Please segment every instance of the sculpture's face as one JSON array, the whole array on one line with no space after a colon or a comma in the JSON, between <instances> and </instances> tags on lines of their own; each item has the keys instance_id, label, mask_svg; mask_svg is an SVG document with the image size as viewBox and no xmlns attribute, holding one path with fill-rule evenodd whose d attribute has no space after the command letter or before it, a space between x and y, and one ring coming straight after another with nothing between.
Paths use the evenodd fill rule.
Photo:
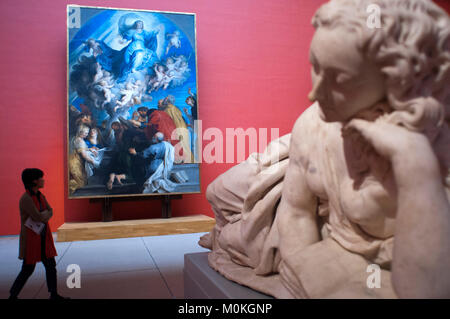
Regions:
<instances>
[{"instance_id":1,"label":"sculpture's face","mask_svg":"<svg viewBox=\"0 0 450 319\"><path fill-rule=\"evenodd\" d=\"M365 58L357 46L357 35L340 27L332 29L321 27L316 32L311 43L310 54L310 61L312 65L312 76L313 88L308 97L312 101L318 101L321 111L321 118L326 122L341 121L347 121L361 111L373 105L385 97L384 80L379 68Z\"/></svg>"}]
</instances>

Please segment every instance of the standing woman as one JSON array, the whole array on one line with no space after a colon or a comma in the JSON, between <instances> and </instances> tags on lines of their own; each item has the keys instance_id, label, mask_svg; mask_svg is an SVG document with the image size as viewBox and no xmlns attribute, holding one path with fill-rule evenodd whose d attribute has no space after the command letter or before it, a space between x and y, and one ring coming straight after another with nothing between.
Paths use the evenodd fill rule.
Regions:
<instances>
[{"instance_id":1,"label":"standing woman","mask_svg":"<svg viewBox=\"0 0 450 319\"><path fill-rule=\"evenodd\" d=\"M28 168L22 171L22 180L26 191L20 199L19 204L21 220L21 227L19 251L19 259L23 260L22 268L10 291L10 299L16 299L28 279L32 274L35 268L36 263L40 261L44 264L46 271L46 278L48 289L51 295L49 299L65 299L57 294L57 275L55 257L57 255L48 221L53 216L53 211L45 197L39 190L44 187L43 171L36 168ZM34 222L40 222L44 224L44 227L39 235L25 225L29 217Z\"/></svg>"}]
</instances>

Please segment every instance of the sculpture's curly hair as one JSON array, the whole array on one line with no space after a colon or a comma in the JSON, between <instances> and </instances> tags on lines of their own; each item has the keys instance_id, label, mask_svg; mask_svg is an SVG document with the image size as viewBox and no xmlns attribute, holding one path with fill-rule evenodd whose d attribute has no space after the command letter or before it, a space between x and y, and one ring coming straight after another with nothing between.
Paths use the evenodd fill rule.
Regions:
<instances>
[{"instance_id":1,"label":"sculpture's curly hair","mask_svg":"<svg viewBox=\"0 0 450 319\"><path fill-rule=\"evenodd\" d=\"M377 65L385 76L386 93L387 101L394 110L388 117L389 121L406 127L411 130L423 132L432 140L436 137L444 121L450 121L450 19L447 13L431 1L427 0L333 0L318 9L311 22L316 29L323 28L345 27L351 32L357 32L359 39L358 46L363 54ZM374 4L379 6L381 28L370 28L367 23L371 12L367 9Z\"/></svg>"}]
</instances>

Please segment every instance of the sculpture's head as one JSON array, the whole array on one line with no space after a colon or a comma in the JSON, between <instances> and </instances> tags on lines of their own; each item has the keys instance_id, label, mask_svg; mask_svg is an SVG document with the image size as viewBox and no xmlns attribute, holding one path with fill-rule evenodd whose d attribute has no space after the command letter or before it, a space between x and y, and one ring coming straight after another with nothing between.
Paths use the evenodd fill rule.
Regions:
<instances>
[{"instance_id":1,"label":"sculpture's head","mask_svg":"<svg viewBox=\"0 0 450 319\"><path fill-rule=\"evenodd\" d=\"M389 116L390 121L404 126L412 130L424 131L433 136L445 118L450 119L450 90L448 84L450 80L450 20L448 15L430 0L332 0L317 11L312 21L316 31L311 44L310 57L312 65L312 73L313 89L308 98L318 102L322 111L322 118L327 121L347 121L363 110L371 107L380 102L387 101L393 111ZM380 22L379 29L373 19L378 17Z\"/></svg>"}]
</instances>

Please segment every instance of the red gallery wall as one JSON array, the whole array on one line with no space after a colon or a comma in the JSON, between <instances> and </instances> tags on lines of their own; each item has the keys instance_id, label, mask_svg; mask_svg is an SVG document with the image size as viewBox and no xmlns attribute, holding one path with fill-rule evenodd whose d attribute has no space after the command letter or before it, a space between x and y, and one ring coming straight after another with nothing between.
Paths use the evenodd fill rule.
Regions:
<instances>
[{"instance_id":1,"label":"red gallery wall","mask_svg":"<svg viewBox=\"0 0 450 319\"><path fill-rule=\"evenodd\" d=\"M101 221L101 205L91 204L88 199L67 200L66 146L66 4L182 12L193 12L197 14L197 27L199 116L203 123L203 130L212 127L218 128L225 134L225 128L279 128L280 134L289 133L296 118L309 104L306 98L310 85L308 51L313 32L310 22L314 12L325 0L152 0L104 1L82 0L78 1L54 0L0 0L0 117L2 121L0 128L0 235L18 234L20 229L18 201L23 191L19 175L24 167L39 167L46 172L46 184L44 192L55 210L51 225L54 232L63 222ZM204 195L208 183L234 164L203 164L201 166L201 194L188 195L172 203L173 216L200 214L213 215ZM160 205L156 200L113 203L113 212L115 220L160 217ZM450 10L449 0L436 1ZM202 141L205 146L210 141Z\"/></svg>"}]
</instances>

